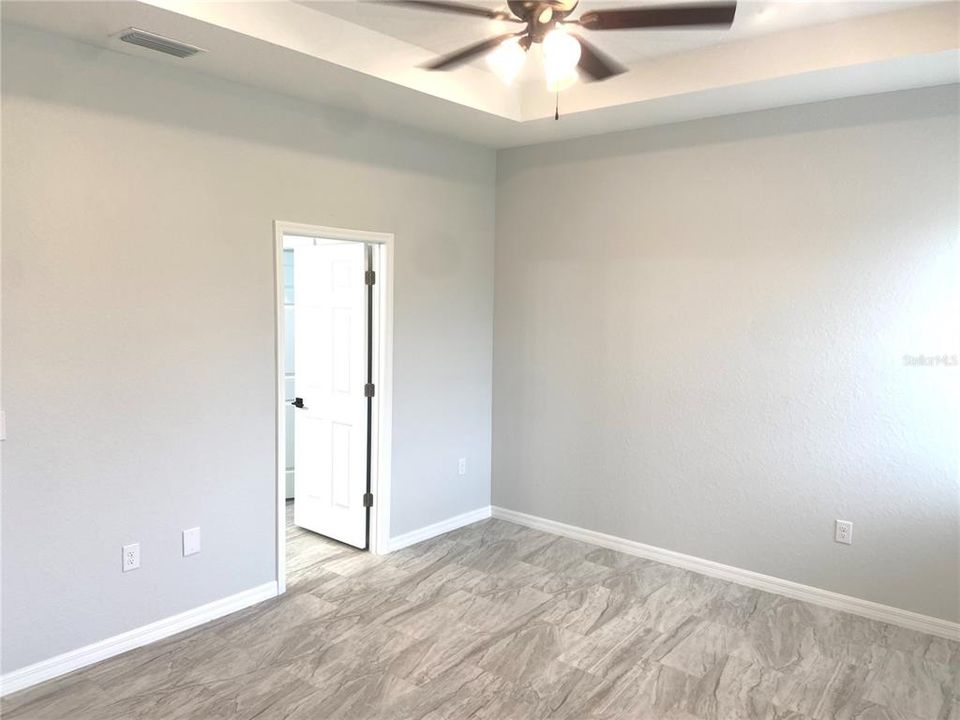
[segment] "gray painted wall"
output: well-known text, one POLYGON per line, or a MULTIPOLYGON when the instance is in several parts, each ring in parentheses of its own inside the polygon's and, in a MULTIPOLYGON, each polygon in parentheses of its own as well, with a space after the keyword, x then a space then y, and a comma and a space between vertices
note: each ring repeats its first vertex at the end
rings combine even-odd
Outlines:
POLYGON ((495 157, 493 152, 44 35, 5 27, 3 39, 3 399, 10 437, 3 445, 3 672, 274 579, 273 303, 272 226, 274 218, 397 233, 393 535, 488 504, 492 341, 495 347, 495 503, 508 507, 949 619, 958 619, 957 370, 903 367, 903 354, 957 353, 957 89, 944 88, 792 108, 499 153, 497 185, 496 339, 492 334, 495 157), (120 544, 141 541, 143 568, 120 574, 120 544), (180 529, 200 525, 204 552, 180 558, 180 529), (856 543, 848 548, 831 542, 837 517, 854 521, 856 543), (469 476, 456 477, 456 458, 469 457, 469 476))
POLYGON ((904 366, 904 354, 957 354, 958 95, 956 86, 803 106, 507 151, 498 154, 494 383, 494 504, 945 619, 959 620, 958 368, 904 366), (854 521, 854 545, 833 543, 835 518, 854 521))
POLYGON ((489 504, 489 480, 495 153, 483 149, 204 77, 164 65, 40 34, 6 28, 3 37, 3 399, 9 430, 3 449, 2 667, 5 672, 269 581, 275 577, 274 324, 273 220, 277 219, 396 233, 394 411, 392 535, 400 534, 489 504), (200 525, 204 551, 191 559, 180 557, 180 531, 200 525), (120 546, 136 540, 142 544, 142 569, 121 575, 120 546), (457 458, 469 458, 469 476, 457 477, 457 458))

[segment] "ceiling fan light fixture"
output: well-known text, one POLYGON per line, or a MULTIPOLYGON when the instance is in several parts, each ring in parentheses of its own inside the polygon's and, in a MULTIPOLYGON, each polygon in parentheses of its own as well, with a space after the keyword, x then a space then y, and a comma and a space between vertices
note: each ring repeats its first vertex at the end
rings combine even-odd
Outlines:
POLYGON ((510 38, 503 41, 486 56, 487 64, 495 74, 507 85, 511 85, 519 74, 525 62, 526 54, 520 43, 518 38, 510 38))
POLYGON ((581 54, 581 45, 575 38, 560 28, 555 28, 546 35, 543 41, 544 67, 547 85, 547 89, 552 92, 559 92, 571 86, 578 79, 577 68, 581 54))
POLYGON ((590 10, 573 19, 567 17, 579 6, 579 0, 506 0, 509 11, 499 11, 454 0, 379 0, 426 10, 512 22, 525 26, 520 32, 500 34, 469 45, 425 63, 422 67, 434 71, 450 70, 473 61, 486 53, 492 69, 508 84, 515 80, 523 63, 523 54, 534 44, 543 44, 545 73, 549 90, 558 92, 574 83, 581 75, 585 82, 603 81, 626 72, 628 68, 605 54, 580 32, 587 31, 649 30, 667 28, 729 29, 734 25, 738 0, 703 0, 675 5, 648 5, 590 10), (567 24, 576 28, 574 35, 566 33, 567 24))

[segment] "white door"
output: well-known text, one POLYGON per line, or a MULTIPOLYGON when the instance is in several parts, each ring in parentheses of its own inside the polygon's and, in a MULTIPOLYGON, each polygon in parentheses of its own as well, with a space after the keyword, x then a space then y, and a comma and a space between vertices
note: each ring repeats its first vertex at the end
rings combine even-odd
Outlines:
POLYGON ((295 430, 295 493, 294 524, 359 548, 366 548, 367 512, 362 502, 366 491, 367 402, 363 391, 367 378, 366 336, 365 247, 363 243, 318 240, 316 245, 295 248, 294 267, 295 396, 297 404, 295 430))

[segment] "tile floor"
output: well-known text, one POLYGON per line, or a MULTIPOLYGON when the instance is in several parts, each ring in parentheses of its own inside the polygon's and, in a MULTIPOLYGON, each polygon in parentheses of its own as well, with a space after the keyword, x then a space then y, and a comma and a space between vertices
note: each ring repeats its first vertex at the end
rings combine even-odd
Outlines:
POLYGON ((960 720, 960 644, 791 600, 500 521, 487 520, 384 557, 362 553, 290 526, 288 530, 288 594, 215 622, 4 699, 1 717, 11 720, 257 719, 262 720, 405 718, 456 719, 612 718, 681 720, 754 719, 960 720))

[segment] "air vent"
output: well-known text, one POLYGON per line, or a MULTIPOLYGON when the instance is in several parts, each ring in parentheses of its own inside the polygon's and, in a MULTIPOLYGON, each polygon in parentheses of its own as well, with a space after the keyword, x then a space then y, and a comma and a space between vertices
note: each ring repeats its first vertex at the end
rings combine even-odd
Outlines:
POLYGON ((201 48, 184 43, 159 35, 132 27, 120 32, 117 36, 121 41, 181 58, 186 58, 205 51, 201 48))

